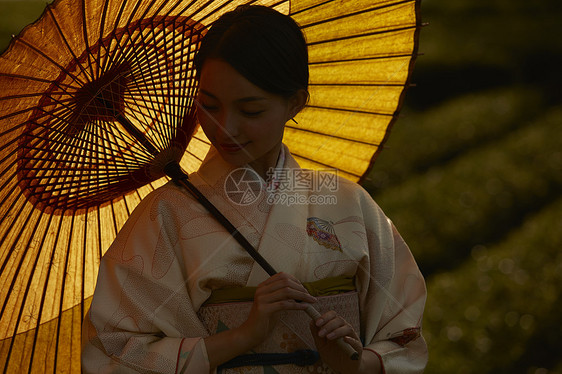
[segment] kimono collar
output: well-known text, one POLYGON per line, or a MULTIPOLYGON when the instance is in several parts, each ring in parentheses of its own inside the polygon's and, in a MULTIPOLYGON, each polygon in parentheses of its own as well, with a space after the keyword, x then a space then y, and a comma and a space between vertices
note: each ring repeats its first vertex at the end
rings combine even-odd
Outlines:
MULTIPOLYGON (((249 164, 239 167, 226 163, 214 146, 211 147, 200 167, 196 173, 207 183, 212 186, 223 181, 229 173, 236 169, 243 168, 253 169, 249 164)), ((274 186, 278 185, 277 177, 280 175, 279 170, 283 169, 287 160, 287 155, 289 152, 286 145, 282 144, 275 168, 272 172, 268 172, 268 176, 266 181, 256 173, 256 175, 262 183, 264 188, 270 189, 274 186)))

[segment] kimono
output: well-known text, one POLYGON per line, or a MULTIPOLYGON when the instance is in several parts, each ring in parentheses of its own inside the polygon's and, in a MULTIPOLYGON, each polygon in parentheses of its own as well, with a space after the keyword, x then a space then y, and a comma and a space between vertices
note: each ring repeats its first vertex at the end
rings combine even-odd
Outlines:
MULTIPOLYGON (((312 292, 317 287, 318 303, 313 304, 322 312, 333 309, 354 326, 365 348, 363 354, 377 355, 385 373, 422 373, 427 361, 427 348, 421 333, 421 324, 426 295, 425 283, 409 249, 393 225, 364 189, 357 184, 329 173, 301 169, 284 145, 277 166, 266 182, 249 167, 237 168, 225 162, 213 147, 198 171, 188 178, 230 221, 275 269, 294 275, 312 292)), ((83 332, 82 370, 88 373, 207 373, 211 372, 204 340, 206 336, 240 325, 246 318, 252 304, 251 300, 227 299, 241 290, 249 290, 270 277, 213 217, 184 189, 170 182, 147 196, 133 212, 102 260, 92 304, 85 318, 83 332)), ((272 335, 250 353, 290 353, 300 349, 315 350, 314 343, 308 326, 310 319, 301 311, 282 312, 272 335)), ((227 373, 332 373, 331 369, 321 360, 300 365, 293 363, 245 366, 218 370, 227 373)))

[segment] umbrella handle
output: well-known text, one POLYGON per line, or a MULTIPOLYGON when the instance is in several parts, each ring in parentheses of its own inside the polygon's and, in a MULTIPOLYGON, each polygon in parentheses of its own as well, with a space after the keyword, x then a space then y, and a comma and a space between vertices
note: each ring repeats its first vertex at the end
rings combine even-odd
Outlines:
MULTIPOLYGON (((359 360, 359 353, 355 351, 355 350, 352 346, 348 344, 340 337, 336 341, 339 347, 345 352, 347 357, 348 357, 352 360, 359 360)), ((312 320, 316 321, 321 315, 314 307, 313 305, 309 305, 305 311, 310 316, 312 320)))
MULTIPOLYGON (((184 187, 219 221, 251 256, 270 276, 277 274, 275 270, 233 225, 188 179, 188 175, 182 169, 176 161, 167 164, 164 168, 165 173, 176 183, 184 187)), ((345 352, 350 359, 355 360, 359 360, 359 355, 352 346, 344 342, 343 338, 338 338, 336 342, 339 346, 345 352)), ((314 321, 322 315, 310 304, 305 311, 314 321)))

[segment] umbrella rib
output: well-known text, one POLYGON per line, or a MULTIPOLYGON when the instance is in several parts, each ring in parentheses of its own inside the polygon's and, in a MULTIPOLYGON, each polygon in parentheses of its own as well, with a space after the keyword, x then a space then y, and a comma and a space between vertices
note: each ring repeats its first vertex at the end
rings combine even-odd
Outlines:
MULTIPOLYGON (((165 111, 165 121, 161 124, 164 125, 162 135, 167 135, 167 139, 172 139, 173 129, 178 127, 176 114, 174 110, 176 107, 172 103, 175 96, 174 92, 173 81, 177 78, 180 82, 180 86, 182 86, 186 83, 181 79, 181 63, 186 55, 179 53, 179 56, 171 59, 170 65, 170 69, 172 72, 172 77, 167 77, 166 86, 166 97, 168 104, 166 108, 170 109, 165 111), (180 65, 178 70, 178 65, 180 65)), ((169 35, 172 39, 172 56, 176 56, 178 46, 175 41, 176 37, 175 30, 170 31, 169 35)), ((188 38, 182 37, 181 39, 182 43, 189 39, 188 38)), ((166 43, 166 31, 164 31, 164 43, 166 43)), ((183 105, 178 105, 177 108, 183 107, 183 105)), ((164 147, 169 146, 169 144, 164 144, 164 147)), ((191 40, 191 36, 190 34, 189 40, 191 40)), ((182 26, 181 30, 184 31, 182 26)), ((181 52, 184 49, 180 49, 181 52)), ((186 46, 182 44, 182 46, 186 46)))
POLYGON ((100 70, 104 72, 101 62, 101 54, 100 52, 102 48, 105 50, 105 58, 107 58, 108 49, 103 42, 104 29, 107 13, 109 3, 107 0, 103 5, 102 13, 100 21, 100 28, 98 34, 100 37, 98 42, 99 48, 97 53, 96 74, 97 78, 101 76, 100 70))
MULTIPOLYGON (((70 46, 66 37, 62 30, 58 21, 54 15, 53 11, 52 10, 50 5, 48 8, 47 6, 48 13, 53 21, 58 33, 61 37, 67 49, 71 54, 76 62, 79 59, 70 46)), ((82 64, 76 64, 83 73, 87 75, 87 71, 83 68, 82 64)))
POLYGON ((298 128, 300 127, 296 127, 289 125, 285 126, 296 131, 301 131, 312 134, 337 139, 351 142, 370 146, 380 146, 380 143, 369 142, 357 139, 348 138, 332 134, 328 134, 308 129, 298 128))
POLYGON ((33 107, 34 111, 42 113, 42 115, 37 115, 32 118, 35 124, 36 122, 41 119, 47 118, 47 122, 49 117, 54 119, 64 121, 66 124, 68 117, 62 117, 57 114, 66 115, 64 114, 70 115, 75 107, 75 102, 71 98, 64 100, 60 100, 52 96, 48 98, 60 106, 54 108, 50 111, 44 109, 44 107, 33 107))
MULTIPOLYGON (((205 9, 215 1, 213 0, 209 0, 204 4, 196 9, 196 11, 191 13, 188 17, 189 18, 194 19, 194 16, 201 12, 204 8, 205 9)), ((199 20, 201 23, 212 14, 226 6, 232 2, 232 0, 228 0, 230 1, 225 1, 223 4, 216 8, 212 10, 199 20)), ((192 2, 189 6, 193 5, 196 1, 192 1, 192 2)), ((189 8, 187 7, 183 9, 187 10, 189 8)))
MULTIPOLYGON (((18 150, 19 149, 15 148, 14 149, 5 156, 4 156, 0 162, 0 164, 2 164, 6 161, 10 159, 18 150)), ((17 159, 15 159, 9 166, 3 169, 0 173, 0 177, 4 177, 4 176, 13 166, 17 164, 17 159)), ((0 149, 8 148, 6 146, 12 144, 19 139, 15 138, 1 148, 0 149)), ((0 190, 4 190, 5 186, 10 182, 10 178, 7 178, 2 187, 0 187, 0 190)), ((0 206, 4 204, 2 203, 0 206)))
MULTIPOLYGON (((169 85, 170 85, 171 79, 168 74, 164 74, 161 69, 161 64, 153 64, 156 65, 160 73, 158 74, 153 74, 153 77, 156 79, 160 77, 166 78, 162 79, 160 83, 163 85, 166 84, 166 89, 162 88, 162 91, 166 93, 161 95, 155 95, 156 98, 164 97, 168 98, 168 102, 173 97, 172 92, 169 85)), ((165 115, 167 116, 168 120, 172 120, 171 113, 166 110, 165 115)), ((160 105, 164 106, 164 103, 159 100, 158 101, 160 105)), ((158 135, 162 136, 165 134, 159 131, 158 135)), ((172 129, 172 126, 167 126, 168 129, 172 129)), ((156 108, 152 107, 154 111, 157 111, 156 108)), ((165 43, 165 39, 163 39, 165 43)))
POLYGON ((55 61, 50 57, 37 48, 32 45, 28 43, 24 40, 20 38, 21 39, 17 39, 17 41, 25 45, 36 52, 63 72, 68 76, 72 78, 73 80, 81 85, 84 83, 74 74, 71 73, 67 68, 63 67, 55 61))
MULTIPOLYGON (((14 241, 11 248, 7 253, 20 252, 14 248, 21 244, 19 239, 20 239, 24 231, 28 226, 32 211, 30 211, 25 219, 25 224, 22 225, 17 235, 17 240, 14 241)), ((7 289, 13 289, 16 282, 18 278, 17 276, 20 272, 25 256, 28 250, 27 244, 26 247, 20 258, 20 260, 9 288, 7 289)), ((0 273, 4 274, 5 267, 10 257, 11 256, 7 255, 0 269, 0 273)), ((4 315, 6 305, 9 298, 7 296, 3 303, 0 315, 4 315)), ((16 216, 19 218, 24 210, 25 204, 22 204, 18 213, 16 216)), ((13 332, 17 333, 17 329, 23 308, 21 308, 20 313, 18 317, 18 321, 13 332)), ((12 349, 13 341, 12 341, 9 352, 7 357, 9 358, 12 349)), ((15 205, 15 200, 12 205, 8 211, 15 205)), ((16 295, 15 293, 11 293, 12 296, 16 295)), ((4 243, 5 236, 2 241, 4 243)))
MULTIPOLYGON (((90 47, 88 34, 87 27, 88 23, 86 17, 86 6, 85 1, 87 0, 81 0, 81 4, 82 30, 84 41, 85 48, 83 49, 86 51, 90 51, 90 47)), ((91 78, 95 77, 92 64, 90 58, 90 54, 86 52, 86 57, 88 61, 87 67, 89 67, 90 75, 91 78)))
MULTIPOLYGON (((40 93, 34 93, 22 94, 6 96, 0 97, 0 101, 10 100, 14 100, 27 98, 40 97, 44 96, 44 93, 42 92, 40 93)), ((27 109, 28 112, 31 109, 27 109)))
POLYGON ((338 63, 355 62, 369 61, 380 60, 388 60, 409 57, 418 57, 413 53, 406 53, 402 54, 382 56, 377 56, 347 59, 332 60, 326 61, 321 61, 309 62, 309 65, 325 65, 338 63))
MULTIPOLYGON (((98 176, 94 179, 90 178, 89 180, 80 180, 80 186, 88 187, 90 186, 94 187, 105 184, 106 182, 110 182, 116 178, 113 178, 111 173, 108 172, 104 174, 109 177, 104 178, 103 175, 98 176)), ((53 181, 51 182, 46 182, 41 184, 41 188, 54 187, 41 192, 43 194, 69 190, 69 188, 62 185, 61 186, 61 182, 53 181)), ((59 168, 44 168, 45 171, 67 171, 67 168, 61 167, 59 168)), ((45 198, 37 198, 36 200, 40 202, 48 202, 52 200, 47 197, 45 198)), ((20 179, 22 181, 35 180, 34 178, 25 177, 20 179)), ((92 191, 83 191, 86 195, 92 191)), ((123 177, 126 175, 118 174, 116 175, 123 177)))
MULTIPOLYGON (((85 288, 86 261, 88 245, 87 246, 88 228, 88 220, 85 216, 84 223, 83 237, 82 266, 81 292, 80 312, 80 316, 85 316, 84 310, 85 288)), ((84 214, 87 216, 89 214, 87 210, 84 214)), ((82 328, 83 319, 80 324, 82 328)))
MULTIPOLYGON (((185 94, 184 96, 183 94, 184 100, 191 100, 191 107, 196 111, 195 101, 197 97, 198 89, 198 84, 195 69, 188 69, 189 79, 190 84, 186 87, 184 92, 185 94)), ((197 43, 191 43, 189 48, 193 47, 191 54, 195 55, 197 52, 197 45, 200 41, 202 37, 202 33, 203 29, 199 29, 196 35, 197 43)))
MULTIPOLYGON (((125 57, 125 51, 123 50, 123 46, 130 38, 130 31, 128 28, 124 28, 119 38, 118 37, 115 29, 112 34, 115 42, 118 46, 113 49, 106 59, 110 65, 118 65, 124 61, 125 57)), ((123 5, 124 7, 127 1, 123 1, 123 5)), ((140 2, 137 3, 140 4, 140 2)))
POLYGON ((415 29, 419 27, 416 25, 410 25, 412 26, 407 26, 384 30, 369 32, 360 34, 356 34, 348 36, 337 37, 335 38, 316 41, 307 43, 308 46, 312 46, 316 45, 329 43, 336 42, 370 36, 379 35, 390 33, 415 29))
MULTIPOLYGON (((36 77, 19 74, 0 72, 0 77, 4 77, 20 79, 33 81, 37 82, 53 84, 53 80, 49 79, 43 79, 39 77, 36 77)), ((67 84, 64 86, 69 87, 74 87, 72 86, 67 84)))
POLYGON ((192 28, 188 38, 181 38, 181 44, 177 45, 177 48, 181 51, 180 58, 171 60, 173 61, 177 61, 177 65, 173 67, 177 77, 178 74, 180 80, 183 73, 185 76, 181 82, 178 93, 174 94, 176 89, 172 87, 169 91, 169 96, 168 100, 171 102, 174 98, 178 103, 179 105, 173 106, 168 119, 177 125, 169 128, 170 138, 174 137, 172 133, 174 129, 179 129, 182 125, 182 118, 188 115, 187 111, 193 107, 194 98, 192 93, 193 87, 192 83, 194 82, 193 69, 188 69, 187 66, 182 66, 184 62, 190 61, 189 57, 192 53, 192 47, 194 47, 194 40, 199 39, 199 31, 196 31, 192 28))
MULTIPOLYGON (((160 70, 160 65, 158 62, 158 54, 156 51, 152 52, 149 52, 147 43, 144 42, 144 39, 141 38, 141 47, 144 52, 143 56, 146 58, 147 65, 151 67, 159 70, 162 77, 164 74, 160 70)), ((158 43, 158 39, 154 35, 155 27, 149 28, 149 32, 146 38, 153 37, 150 39, 156 40, 156 43, 158 43)), ((142 71, 140 68, 138 73, 141 77, 142 80, 147 87, 149 86, 147 80, 146 82, 146 77, 143 73, 144 69, 142 71)), ((154 105, 154 100, 149 100, 152 110, 156 113, 158 112, 154 105)), ((156 137, 158 138, 157 143, 162 149, 163 147, 162 141, 161 137, 156 137)), ((155 117, 153 121, 154 124, 157 120, 155 117)), ((149 83, 155 84, 155 80, 149 83)), ((158 101, 158 95, 154 98, 158 101)), ((157 102, 157 104, 163 105, 163 103, 157 102)), ((155 49, 157 47, 155 44, 155 49)))
MULTIPOLYGON (((134 4, 136 4, 134 8, 130 13, 128 21, 124 24, 129 25, 133 23, 133 18, 136 16, 142 2, 138 1, 134 4)), ((155 2, 155 0, 152 0, 151 4, 146 6, 144 13, 140 16, 138 22, 140 27, 142 24, 141 20, 142 21, 145 17, 149 10, 151 9, 155 2)), ((124 34, 126 34, 131 35, 130 30, 126 27, 124 34)), ((164 2, 160 6, 159 11, 164 6, 164 2)), ((142 31, 138 31, 138 35, 142 35, 142 31)), ((116 53, 118 49, 116 47, 115 51, 116 53)))
MULTIPOLYGON (((85 134, 86 136, 79 138, 75 138, 77 139, 77 143, 75 147, 76 150, 78 151, 76 157, 74 157, 74 161, 79 164, 83 165, 83 164, 87 163, 85 160, 85 156, 84 151, 86 148, 84 145, 85 142, 87 142, 88 135, 92 134, 89 132, 85 134)), ((85 168, 79 168, 76 172, 78 179, 82 180, 84 178, 85 168)))
MULTIPOLYGON (((37 82, 46 83, 51 85, 51 87, 55 86, 61 90, 57 93, 60 95, 64 94, 71 95, 67 93, 70 88, 76 90, 76 87, 69 84, 65 84, 61 82, 38 78, 36 78, 29 76, 14 74, 0 73, 0 75, 5 77, 37 82)), ((18 113, 22 113, 36 108, 34 106, 23 111, 15 112, 18 113)), ((41 95, 45 96, 45 92, 34 94, 38 96, 41 95)), ((12 114, 0 117, 0 120, 6 118, 12 114)), ((8 97, 0 97, 0 101, 4 99, 8 97)), ((13 97, 17 97, 15 94, 13 97)))
MULTIPOLYGON (((64 158, 60 161, 63 162, 71 157, 75 155, 75 152, 67 152, 63 150, 60 153, 68 157, 62 157, 64 158)), ((38 133, 36 136, 37 139, 44 140, 48 140, 48 139, 40 137, 38 133)), ((66 146, 66 144, 62 142, 57 143, 62 146, 66 146)), ((106 149, 111 151, 112 149, 112 147, 108 146, 106 149)), ((40 150, 44 147, 39 147, 41 148, 37 148, 35 149, 40 150)), ((71 149, 76 149, 76 147, 72 147, 71 149)), ((98 164, 93 164, 93 166, 96 166, 98 164)), ((85 161, 84 164, 87 164, 85 161)), ((131 161, 135 161, 134 159, 131 161)))
MULTIPOLYGON (((65 262, 65 266, 62 278, 61 291, 62 289, 61 296, 59 306, 59 310, 61 315, 63 312, 63 306, 65 294, 64 290, 65 290, 66 279, 67 279, 70 254, 71 250, 72 237, 74 232, 75 211, 72 211, 72 216, 69 233, 69 237, 67 247, 64 252, 66 256, 65 262)), ((58 352, 61 335, 61 327, 62 319, 59 315, 57 322, 57 337, 56 341, 55 352, 58 352)), ((54 363, 55 372, 57 365, 59 355, 55 354, 54 363)))
MULTIPOLYGON (((117 24, 115 25, 113 29, 109 35, 112 35, 115 39, 116 35, 116 27, 119 21, 122 17, 127 1, 122 1, 117 15, 115 18, 117 24)), ((114 53, 110 53, 110 51, 106 50, 107 54, 103 64, 102 71, 106 71, 106 66, 112 62, 113 62, 114 53)), ((113 52, 116 52, 117 48, 116 50, 113 52)))
MULTIPOLYGON (((404 0, 396 2, 373 7, 345 14, 330 18, 325 19, 305 25, 301 25, 302 30, 303 29, 330 22, 347 18, 353 16, 359 15, 384 9, 391 8, 410 3, 415 3, 415 0, 404 0)), ((304 11, 308 11, 314 8, 333 2, 333 0, 330 0, 323 3, 316 4, 308 8, 295 13, 296 14, 300 13, 304 11)))
MULTIPOLYGON (((5 195, 1 202, 0 207, 7 203, 6 202, 9 196, 13 194, 18 187, 15 183, 9 192, 5 195)), ((4 222, 6 218, 10 216, 9 212, 10 213, 18 201, 14 199, 11 203, 7 210, 5 210, 5 214, 2 218, 2 222, 4 222)), ((5 267, 9 256, 7 254, 0 266, 0 274, 4 274, 5 267)), ((9 231, 6 231, 0 242, 1 243, 5 243, 9 231)), ((23 204, 19 212, 15 216, 19 218, 24 206, 23 204)), ((5 186, 10 182, 7 180, 2 188, 4 190, 5 186)), ((0 314, 0 316, 3 315, 4 305, 0 314)), ((8 251, 5 253, 9 253, 12 251, 8 251)), ((16 163, 14 162, 12 165, 16 163)))
POLYGON ((198 136, 194 135, 193 138, 209 146, 211 145, 210 141, 205 137, 205 138, 198 136))
MULTIPOLYGON (((120 55, 125 57, 121 57, 120 60, 123 60, 127 58, 126 55, 127 52, 125 51, 126 52, 120 55)), ((133 37, 132 36, 129 31, 128 28, 124 34, 128 35, 129 37, 133 37)), ((133 40, 129 38, 123 38, 122 41, 124 40, 128 41, 129 40, 133 40)))
POLYGON ((330 83, 323 83, 318 82, 314 83, 309 83, 309 86, 330 87, 330 86, 339 87, 405 87, 405 84, 391 83, 373 83, 369 82, 363 83, 336 83, 338 82, 330 83))
MULTIPOLYGON (((176 42, 176 29, 174 26, 173 30, 163 29, 163 40, 165 44, 167 40, 166 36, 171 37, 171 55, 173 56, 166 71, 172 75, 167 77, 166 84, 162 88, 165 93, 165 101, 168 103, 162 103, 163 107, 165 107, 163 119, 159 133, 170 141, 173 137, 173 129, 177 128, 175 106, 176 102, 175 89, 171 83, 177 79, 182 87, 184 82, 181 78, 181 74, 178 78, 177 64, 180 64, 184 57, 183 52, 176 56, 178 45, 176 42)), ((183 23, 180 29, 183 33, 182 42, 182 46, 184 41, 188 39, 185 35, 185 29, 186 25, 183 23)), ((164 142, 164 147, 169 146, 168 142, 164 142)), ((163 68, 159 65, 159 71, 163 68)))
POLYGON ((361 110, 354 109, 340 108, 321 106, 313 105, 308 105, 305 107, 316 109, 328 110, 333 111, 343 112, 356 113, 372 115, 391 117, 393 117, 396 115, 393 113, 388 113, 376 112, 361 110))
MULTIPOLYGON (((45 290, 46 290, 48 284, 52 274, 51 267, 54 262, 56 253, 57 253, 56 249, 56 244, 55 244, 52 251, 49 262, 50 266, 47 278, 44 284, 39 313, 41 315, 45 304, 46 294, 45 290)), ((57 228, 54 243, 58 243, 59 238, 61 230, 63 220, 59 218, 58 230, 57 228)), ((40 322, 38 319, 38 325, 35 331, 34 338, 34 344, 32 352, 35 352, 35 347, 38 337, 40 322)), ((51 215, 50 220, 51 221, 54 214, 54 211, 51 215)))
MULTIPOLYGON (((323 166, 324 167, 328 169, 335 169, 339 171, 340 171, 343 169, 335 168, 331 165, 326 164, 310 158, 296 153, 290 152, 293 154, 297 157, 323 166)), ((355 177, 360 178, 358 177, 362 176, 355 173, 349 171, 343 170, 344 172, 354 176, 355 177)))
POLYGON ((101 244, 102 242, 102 227, 101 223, 102 219, 101 218, 100 205, 98 205, 97 208, 97 213, 98 233, 98 243, 100 243, 100 245, 98 245, 98 258, 99 259, 97 266, 99 270, 99 265, 103 256, 103 249, 101 244))
MULTIPOLYGON (((51 143, 56 143, 60 145, 68 145, 67 143, 61 140, 64 136, 66 139, 66 133, 60 130, 55 126, 48 127, 41 125, 37 125, 44 130, 35 134, 33 138, 42 140, 47 141, 51 140, 51 143), (42 134, 47 132, 53 133, 56 135, 52 138, 39 136, 42 134)), ((118 146, 118 143, 113 142, 109 141, 109 145, 105 149, 109 151, 114 151, 112 145, 118 146)), ((85 129, 81 132, 88 134, 94 134, 85 129)), ((43 148, 34 148, 40 150, 43 148)), ((65 121, 62 118, 61 121, 65 121)))
MULTIPOLYGON (((181 2, 182 1, 177 1, 172 7, 164 16, 164 18, 168 18, 174 11, 175 10, 180 6, 181 2)), ((172 17, 174 17, 174 22, 181 16, 178 14, 172 17)))
POLYGON ((192 157, 193 157, 202 162, 203 160, 204 159, 200 157, 195 153, 188 150, 187 150, 184 152, 188 154, 192 157))
MULTIPOLYGON (((273 6, 274 8, 279 6, 285 3, 289 3, 289 9, 290 7, 290 1, 288 0, 282 0, 274 4, 272 4, 272 8, 273 6)), ((290 8, 289 11, 290 13, 290 8)))
MULTIPOLYGON (((25 127, 26 123, 19 123, 12 128, 0 133, 0 138, 2 138, 11 133, 17 130, 19 130, 23 127, 25 127)), ((6 116, 0 117, 0 121, 8 118, 11 116, 15 116, 19 114, 23 114, 29 110, 23 110, 6 116)), ((17 138, 12 139, 12 141, 5 143, 0 146, 0 150, 5 148, 10 144, 19 139, 19 137, 15 137, 17 138)))
POLYGON ((110 201, 109 205, 111 208, 111 217, 113 218, 114 232, 119 232, 119 228, 116 219, 114 202, 113 200, 111 201, 110 201))
MULTIPOLYGON (((177 96, 175 94, 175 89, 172 83, 177 78, 180 82, 180 87, 184 87, 185 83, 181 78, 181 65, 186 55, 181 51, 185 51, 185 44, 188 40, 191 41, 193 35, 191 31, 189 34, 189 38, 185 37, 185 32, 184 27, 187 27, 184 22, 180 28, 184 37, 181 38, 181 43, 175 42, 177 37, 175 32, 176 28, 170 31, 168 35, 172 40, 172 48, 171 55, 175 57, 177 53, 179 56, 171 59, 169 70, 172 70, 172 77, 167 77, 166 88, 166 97, 168 104, 166 108, 170 109, 165 111, 165 116, 166 118, 164 122, 163 135, 166 134, 168 139, 173 139, 173 129, 178 128, 176 112, 174 109, 182 108, 185 102, 180 99, 178 105, 173 105, 172 102, 176 103, 177 96)), ((166 27, 164 30, 164 43, 166 43, 166 27)), ((165 144, 167 147, 169 144, 165 144)))
MULTIPOLYGON (((314 9, 325 5, 334 2, 334 0, 325 0, 327 1, 320 2, 318 3, 302 9, 296 12, 293 12, 289 15, 293 16, 302 13, 310 11, 314 9)), ((395 6, 407 3, 412 3, 419 0, 401 0, 394 3, 391 3, 378 6, 371 9, 369 10, 377 10, 395 6)))
MULTIPOLYGON (((38 314, 37 318, 37 322, 34 331, 35 329, 33 340, 33 347, 31 351, 30 364, 30 372, 33 362, 33 358, 35 351, 39 329, 41 314, 44 304, 45 296, 45 290, 48 283, 48 274, 47 279, 43 284, 43 290, 38 314)), ((31 286, 32 281, 33 277, 31 275, 28 279, 28 283, 26 291, 24 296, 24 300, 27 300, 27 295, 31 286)), ((35 259, 35 263, 32 268, 34 270, 32 274, 35 275, 38 268, 37 264, 40 257, 38 253, 35 259)), ((44 230, 39 248, 42 250, 48 230, 44 230)), ((48 223, 46 227, 49 227, 51 222, 52 222, 53 214, 49 214, 48 223)), ((39 221, 36 221, 35 230, 36 232, 39 221)), ((35 232, 34 232, 31 237, 35 236, 35 232)), ((33 317, 32 313, 30 317, 33 317)), ((53 254, 55 251, 53 249, 53 254)), ((17 326, 16 329, 17 332, 17 326)))
MULTIPOLYGON (((144 20, 147 19, 147 15, 148 13, 153 7, 156 1, 154 0, 152 0, 152 2, 151 4, 146 6, 144 13, 139 17, 140 20, 144 20)), ((159 14, 160 10, 164 7, 165 3, 166 2, 162 2, 160 5, 160 7, 153 13, 155 14, 159 14)), ((153 18, 152 16, 151 18, 153 18)))

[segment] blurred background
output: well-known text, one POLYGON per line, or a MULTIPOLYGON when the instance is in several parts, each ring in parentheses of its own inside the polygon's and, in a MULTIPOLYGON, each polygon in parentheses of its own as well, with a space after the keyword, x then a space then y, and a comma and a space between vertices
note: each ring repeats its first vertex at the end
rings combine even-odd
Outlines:
MULTIPOLYGON (((511 0, 423 0, 422 19, 430 25, 422 28, 418 60, 402 112, 383 151, 363 184, 396 225, 410 246, 427 281, 428 298, 424 323, 424 334, 429 344, 430 360, 426 373, 520 373, 533 374, 562 373, 562 28, 562 3, 558 0, 515 1, 511 0)), ((0 1, 0 52, 6 48, 11 36, 39 17, 45 7, 46 1, 0 1)))
POLYGON ((416 85, 407 92, 405 105, 389 139, 364 185, 398 228, 409 244, 427 281, 428 297, 423 330, 431 351, 427 373, 524 373, 533 374, 562 373, 562 27, 562 2, 555 0, 514 1, 506 0, 422 0, 422 20, 430 24, 421 31, 420 50, 412 81, 416 85))

